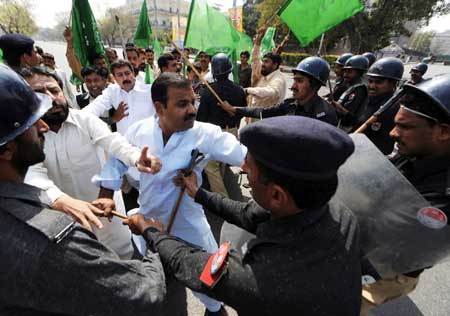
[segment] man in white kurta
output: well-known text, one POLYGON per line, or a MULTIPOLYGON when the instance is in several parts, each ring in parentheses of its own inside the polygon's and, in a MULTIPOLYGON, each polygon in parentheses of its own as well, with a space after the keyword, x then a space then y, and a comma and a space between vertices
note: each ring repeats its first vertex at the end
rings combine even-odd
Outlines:
MULTIPOLYGON (((126 135, 128 141, 138 147, 148 146, 152 154, 158 157, 162 163, 162 169, 156 174, 140 174, 139 207, 137 211, 148 217, 152 217, 159 220, 167 227, 171 213, 181 189, 173 184, 173 179, 178 173, 180 169, 185 169, 190 162, 192 150, 197 149, 205 155, 205 159, 193 170, 201 183, 201 173, 209 160, 214 160, 237 166, 241 166, 246 154, 246 147, 240 144, 234 135, 222 131, 220 127, 212 124, 195 121, 196 112, 194 92, 189 81, 173 73, 163 73, 154 82, 152 88, 152 95, 158 117, 151 117, 138 122, 130 127, 126 135)), ((217 250, 217 245, 201 205, 195 203, 193 199, 186 195, 182 199, 172 229, 170 233, 176 236, 201 247, 212 253, 217 250)), ((204 304, 208 310, 205 315, 214 315, 221 307, 219 302, 199 293, 194 293, 204 304)), ((141 254, 146 250, 146 243, 142 237, 133 235, 133 239, 141 254)))
MULTIPOLYGON (((89 202, 98 198, 99 189, 89 182, 92 176, 100 171, 106 157, 105 152, 120 159, 129 166, 135 166, 142 154, 139 149, 129 144, 124 137, 117 133, 112 133, 104 122, 91 114, 78 110, 68 108, 66 100, 56 80, 44 71, 43 73, 35 72, 27 73, 25 78, 33 89, 52 96, 54 107, 42 118, 48 122, 50 129, 46 134, 44 150, 46 157, 44 162, 30 167, 27 173, 25 182, 38 187, 46 191, 56 209, 64 211, 72 214, 93 210, 89 202), (55 123, 55 117, 60 118, 60 123, 55 123)), ((107 220, 103 221, 103 229, 94 229, 98 239, 114 250, 120 257, 128 257, 132 254, 131 237, 129 230, 123 227, 118 219, 114 219, 110 224, 107 220)), ((123 202, 116 198, 117 210, 123 210, 123 202)))

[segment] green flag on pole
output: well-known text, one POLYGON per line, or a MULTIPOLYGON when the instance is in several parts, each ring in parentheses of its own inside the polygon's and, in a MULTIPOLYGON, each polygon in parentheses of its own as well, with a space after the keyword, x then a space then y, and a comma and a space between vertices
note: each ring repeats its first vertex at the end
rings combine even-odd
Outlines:
POLYGON ((154 80, 154 77, 153 72, 149 64, 147 63, 146 62, 145 77, 145 84, 152 84, 154 80))
POLYGON ((155 57, 155 61, 156 60, 163 54, 163 50, 157 37, 155 36, 153 44, 153 49, 155 57))
MULTIPOLYGON (((89 65, 89 59, 96 54, 100 54, 106 56, 100 34, 98 31, 95 18, 90 7, 88 0, 73 0, 72 5, 71 17, 72 23, 73 43, 74 51, 83 67, 89 65)), ((71 81, 75 84, 80 84, 82 83, 80 79, 73 75, 71 81)))
POLYGON ((0 51, 0 63, 3 63, 3 52, 1 48, 0 51))
POLYGON ((271 52, 276 45, 275 44, 274 38, 276 30, 276 28, 272 27, 268 27, 262 40, 261 45, 261 56, 263 56, 267 53, 271 52))
POLYGON ((149 47, 151 42, 151 34, 152 32, 148 16, 146 0, 143 0, 137 28, 134 37, 134 42, 138 47, 145 48, 149 47))
MULTIPOLYGON (((244 50, 251 50, 252 46, 251 39, 245 34, 238 31, 233 25, 229 17, 225 15, 221 12, 213 8, 208 6, 206 0, 192 0, 190 10, 185 36, 184 47, 190 47, 204 51, 211 56, 220 52, 227 54, 231 60, 235 63, 240 52, 244 50)), ((234 69, 237 71, 236 64, 234 69)), ((237 80, 237 76, 235 76, 235 81, 237 80)))
POLYGON ((297 38, 302 46, 306 46, 319 36, 343 21, 363 10, 364 6, 359 0, 288 0, 280 10, 278 14, 281 20, 286 23, 297 38))

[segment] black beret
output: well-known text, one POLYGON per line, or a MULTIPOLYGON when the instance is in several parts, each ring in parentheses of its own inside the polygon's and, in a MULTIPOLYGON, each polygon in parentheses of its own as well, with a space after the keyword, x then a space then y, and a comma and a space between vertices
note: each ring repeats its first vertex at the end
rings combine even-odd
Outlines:
POLYGON ((326 180, 335 176, 338 169, 354 151, 354 144, 351 138, 345 133, 329 124, 317 120, 299 116, 282 116, 273 118, 264 119, 246 126, 240 133, 240 140, 245 145, 252 156, 258 161, 277 172, 295 178, 305 180, 326 180))
POLYGON ((10 33, 12 34, 7 34, 0 36, 0 47, 5 55, 5 56, 10 55, 21 55, 33 48, 34 40, 27 36, 23 34, 17 33, 10 33))

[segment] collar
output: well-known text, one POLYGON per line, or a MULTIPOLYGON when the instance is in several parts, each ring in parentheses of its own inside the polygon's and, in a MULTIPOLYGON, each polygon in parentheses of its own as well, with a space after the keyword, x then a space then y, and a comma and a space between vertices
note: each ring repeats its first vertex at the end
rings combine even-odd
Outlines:
POLYGON ((450 153, 449 155, 424 157, 420 159, 417 159, 412 162, 414 170, 414 178, 421 179, 433 174, 435 174, 446 170, 450 168, 450 153))
POLYGON ((51 205, 51 202, 45 191, 33 186, 23 183, 18 183, 7 181, 0 181, 0 197, 5 198, 21 200, 32 202, 35 204, 43 205, 41 204, 51 205))
POLYGON ((310 113, 312 110, 315 104, 317 104, 319 96, 316 94, 308 103, 301 105, 297 102, 297 106, 299 107, 303 107, 303 108, 306 113, 310 113))
POLYGON ((285 217, 269 220, 260 224, 259 225, 256 234, 258 238, 269 239, 276 242, 285 243, 293 239, 297 239, 302 232, 309 227, 314 225, 321 220, 329 212, 329 207, 327 203, 325 206, 315 209, 303 211, 297 214, 285 217))
MULTIPOLYGON (((73 116, 74 116, 74 110, 70 108, 69 109, 69 114, 66 120, 63 124, 64 125, 66 123, 72 124, 78 126, 77 122, 76 121, 73 116)), ((62 125, 61 129, 63 127, 62 125)))

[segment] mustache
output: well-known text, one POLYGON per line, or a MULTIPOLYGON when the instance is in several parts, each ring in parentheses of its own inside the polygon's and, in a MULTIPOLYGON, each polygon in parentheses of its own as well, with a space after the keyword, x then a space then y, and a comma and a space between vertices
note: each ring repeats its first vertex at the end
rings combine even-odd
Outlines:
POLYGON ((132 81, 130 80, 125 80, 124 79, 123 84, 132 84, 132 81))
POLYGON ((184 121, 188 121, 192 120, 196 118, 196 114, 189 114, 184 117, 184 121))

